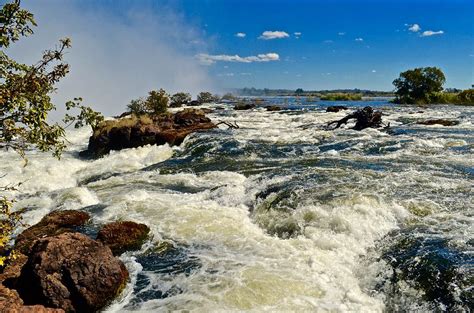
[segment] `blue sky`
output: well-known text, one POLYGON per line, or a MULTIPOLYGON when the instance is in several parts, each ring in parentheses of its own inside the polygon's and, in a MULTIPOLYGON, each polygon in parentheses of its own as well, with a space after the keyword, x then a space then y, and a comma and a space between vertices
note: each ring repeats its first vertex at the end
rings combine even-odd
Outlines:
POLYGON ((179 6, 186 16, 200 25, 211 40, 210 54, 253 56, 262 53, 277 53, 280 61, 255 63, 217 62, 211 65, 212 74, 218 76, 229 86, 245 86, 316 89, 353 87, 390 90, 392 80, 404 69, 421 66, 439 66, 444 70, 448 78, 447 86, 468 87, 473 83, 473 50, 474 1, 328 1, 182 1, 179 6), (290 36, 280 39, 264 40, 259 38, 264 31, 284 31, 290 36), (246 37, 240 38, 235 36, 237 32, 245 33, 246 37), (424 33, 425 31, 444 32, 439 34, 424 33), (295 36, 295 32, 300 32, 301 36, 295 36), (419 25, 410 30, 413 24, 419 25))
POLYGON ((120 112, 129 100, 144 95, 147 91, 162 87, 171 92, 183 90, 195 94, 203 89, 223 93, 226 88, 241 87, 304 89, 308 90, 350 88, 381 90, 392 90, 392 82, 402 70, 422 66, 439 66, 447 76, 446 87, 469 88, 474 82, 474 0, 402 0, 394 1, 302 0, 298 1, 218 0, 100 0, 23 0, 23 4, 35 14, 38 24, 35 35, 14 45, 8 52, 22 61, 32 63, 39 59, 42 51, 53 46, 60 37, 72 37, 73 47, 65 57, 71 66, 71 73, 60 83, 56 97, 59 102, 78 95, 108 113, 120 112))

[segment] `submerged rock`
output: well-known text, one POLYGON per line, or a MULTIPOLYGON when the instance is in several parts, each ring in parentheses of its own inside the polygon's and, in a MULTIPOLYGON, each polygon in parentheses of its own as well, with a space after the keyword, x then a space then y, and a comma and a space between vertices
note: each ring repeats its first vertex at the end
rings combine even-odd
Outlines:
POLYGON ((459 124, 459 122, 457 121, 442 119, 429 119, 431 120, 426 120, 417 122, 417 124, 426 125, 435 125, 450 126, 454 126, 459 124))
POLYGON ((216 127, 202 110, 190 109, 186 109, 174 114, 169 113, 155 116, 147 116, 147 115, 116 120, 105 121, 95 130, 89 141, 88 150, 82 153, 83 156, 90 155, 97 157, 103 156, 113 150, 119 150, 127 148, 133 148, 151 144, 161 145, 167 143, 171 145, 177 145, 181 144, 186 136, 194 132, 211 129, 216 127))
POLYGON ((248 110, 252 109, 256 107, 256 105, 251 103, 239 103, 234 106, 234 110, 248 110))
POLYGON ((281 107, 280 106, 272 105, 270 106, 265 106, 265 109, 268 111, 280 111, 281 109, 281 107))
POLYGON ((342 110, 347 110, 349 109, 345 106, 330 106, 326 108, 326 112, 338 112, 342 110))
POLYGON ((144 224, 141 224, 129 221, 120 221, 107 224, 99 231, 97 239, 110 248, 115 255, 119 255, 126 251, 139 249, 148 237, 150 230, 148 226, 144 224))
POLYGON ((54 211, 44 216, 40 222, 28 228, 18 235, 15 245, 15 249, 25 254, 27 254, 36 240, 45 237, 73 231, 73 228, 84 225, 90 218, 89 214, 85 212, 74 210, 63 210, 61 211, 54 211))
POLYGON ((23 268, 20 276, 14 286, 18 291, 25 304, 30 305, 40 304, 49 307, 63 309, 68 312, 94 312, 104 307, 119 294, 126 284, 128 277, 128 272, 124 265, 118 258, 114 257, 110 249, 101 243, 79 233, 66 233, 55 236, 39 239, 32 248, 27 262, 23 268))

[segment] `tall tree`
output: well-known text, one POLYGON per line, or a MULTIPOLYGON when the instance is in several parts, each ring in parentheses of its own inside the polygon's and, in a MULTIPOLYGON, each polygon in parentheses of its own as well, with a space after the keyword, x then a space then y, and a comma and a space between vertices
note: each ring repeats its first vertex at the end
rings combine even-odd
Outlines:
POLYGON ((425 67, 423 68, 417 68, 400 73, 399 77, 392 82, 396 89, 395 94, 396 94, 396 98, 395 102, 400 103, 428 103, 431 94, 442 91, 446 79, 444 73, 438 67, 425 67))

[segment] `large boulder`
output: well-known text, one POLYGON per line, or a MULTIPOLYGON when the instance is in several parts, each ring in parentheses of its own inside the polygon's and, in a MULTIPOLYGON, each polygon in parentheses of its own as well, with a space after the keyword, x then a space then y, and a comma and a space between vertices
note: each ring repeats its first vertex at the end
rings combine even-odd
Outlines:
POLYGON ((129 118, 114 120, 109 120, 100 124, 89 139, 88 150, 82 153, 83 156, 89 156, 99 157, 108 153, 112 150, 119 150, 127 148, 133 148, 151 144, 161 145, 167 143, 170 145, 177 145, 181 144, 187 135, 194 132, 211 129, 216 127, 202 110, 194 109, 187 109, 173 114, 169 113, 153 116, 144 115, 139 117, 133 116, 129 118))
POLYGON ((16 291, 8 288, 0 284, 0 312, 3 313, 64 313, 65 311, 61 309, 48 308, 41 305, 25 305, 20 297, 16 291))
POLYGON ((90 215, 85 212, 74 210, 63 210, 59 211, 54 211, 44 216, 40 222, 28 228, 17 236, 14 248, 22 253, 27 254, 36 240, 45 237, 73 231, 75 227, 82 226, 90 219, 90 215))
POLYGON ((43 305, 47 307, 63 309, 67 312, 94 312, 102 308, 115 298, 124 287, 128 279, 128 272, 124 265, 118 258, 114 257, 110 249, 101 243, 79 233, 65 233, 58 235, 37 240, 31 250, 27 262, 23 267, 21 274, 14 286, 26 305, 43 305))
POLYGON ((148 226, 144 224, 141 224, 129 221, 120 221, 107 224, 99 231, 97 239, 110 248, 115 255, 119 255, 126 251, 139 249, 148 237, 150 230, 148 226))

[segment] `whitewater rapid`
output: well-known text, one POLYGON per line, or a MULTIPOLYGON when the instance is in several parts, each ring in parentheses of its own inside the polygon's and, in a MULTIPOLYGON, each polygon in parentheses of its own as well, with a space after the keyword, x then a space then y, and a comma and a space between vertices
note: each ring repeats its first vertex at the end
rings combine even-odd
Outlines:
MULTIPOLYGON (((28 165, 24 167, 20 158, 13 152, 1 152, 0 173, 7 173, 0 180, 0 185, 22 181, 17 197, 16 207, 26 207, 25 220, 29 225, 39 221, 44 214, 56 209, 81 209, 92 213, 94 223, 88 231, 93 234, 99 224, 122 219, 146 223, 154 236, 140 251, 130 252, 121 256, 131 274, 131 283, 107 311, 169 312, 174 310, 200 312, 378 312, 401 309, 431 310, 446 305, 418 299, 424 295, 407 279, 386 287, 393 271, 386 256, 393 257, 390 248, 403 231, 414 227, 409 236, 428 238, 433 234, 446 240, 449 247, 467 255, 467 262, 454 270, 472 272, 473 232, 473 110, 467 107, 443 106, 426 108, 394 107, 381 103, 385 122, 390 122, 391 131, 341 129, 329 131, 321 127, 328 122, 342 117, 348 112, 328 113, 320 105, 300 106, 296 104, 281 112, 268 112, 261 108, 250 111, 216 110, 208 116, 215 121, 237 122, 240 129, 229 129, 223 124, 218 130, 190 135, 180 147, 152 146, 116 151, 98 160, 79 159, 78 153, 86 148, 90 131, 86 128, 67 131, 68 147, 61 160, 33 151, 28 152, 28 165), (414 121, 429 118, 449 118, 459 120, 460 124, 452 127, 415 125, 414 121)), ((454 308, 465 309, 470 304, 461 298, 467 290, 472 296, 472 287, 461 285, 452 290, 461 299, 454 308)), ((209 109, 226 105, 209 105, 209 109)))

